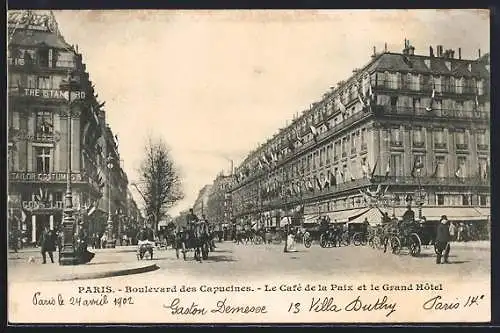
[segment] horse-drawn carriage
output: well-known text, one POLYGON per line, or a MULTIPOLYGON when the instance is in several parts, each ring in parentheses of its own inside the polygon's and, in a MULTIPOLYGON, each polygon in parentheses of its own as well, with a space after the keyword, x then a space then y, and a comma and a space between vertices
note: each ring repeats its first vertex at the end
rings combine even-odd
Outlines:
POLYGON ((403 248, 407 248, 411 256, 415 257, 420 255, 422 246, 422 228, 418 222, 414 220, 411 221, 394 223, 392 222, 385 227, 383 239, 390 244, 390 247, 393 254, 400 254, 403 248))

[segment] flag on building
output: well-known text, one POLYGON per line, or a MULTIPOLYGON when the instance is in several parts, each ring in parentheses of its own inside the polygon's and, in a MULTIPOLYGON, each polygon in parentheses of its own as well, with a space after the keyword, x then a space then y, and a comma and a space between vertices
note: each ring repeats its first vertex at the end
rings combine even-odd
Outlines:
POLYGON ((355 181, 355 178, 350 169, 349 167, 347 170, 349 174, 350 178, 351 181, 355 181))
POLYGON ((389 175, 391 171, 390 164, 390 159, 388 159, 385 172, 385 177, 387 178, 389 175))
POLYGON ((303 143, 303 139, 299 136, 299 133, 295 130, 294 129, 296 136, 296 138, 298 142, 303 143))
POLYGON ((362 161, 360 161, 362 172, 364 177, 368 177, 369 173, 369 169, 367 163, 362 161))
POLYGON ((336 101, 337 104, 342 114, 344 114, 346 112, 346 108, 344 104, 341 102, 339 98, 336 101))
POLYGON ((314 192, 314 187, 311 181, 308 181, 307 184, 308 189, 312 192, 313 190, 314 192))
POLYGON ((88 208, 87 212, 87 216, 90 216, 96 211, 97 207, 97 201, 93 201, 89 208, 88 208))
POLYGON ((431 97, 430 105, 427 108, 426 106, 426 111, 430 112, 431 111, 433 110, 433 106, 435 97, 435 89, 433 86, 431 97))
POLYGON ((438 167, 439 165, 436 161, 435 167, 433 173, 430 177, 433 178, 437 177, 438 171, 438 167))
POLYGON ((421 162, 420 157, 415 157, 411 173, 411 175, 414 179, 416 177, 416 173, 420 171, 423 167, 423 163, 421 162))
POLYGON ((322 189, 322 185, 320 180, 318 176, 315 177, 315 178, 317 189, 321 191, 322 189))
POLYGON ((318 134, 318 130, 312 125, 310 125, 310 128, 311 132, 315 138, 318 134))

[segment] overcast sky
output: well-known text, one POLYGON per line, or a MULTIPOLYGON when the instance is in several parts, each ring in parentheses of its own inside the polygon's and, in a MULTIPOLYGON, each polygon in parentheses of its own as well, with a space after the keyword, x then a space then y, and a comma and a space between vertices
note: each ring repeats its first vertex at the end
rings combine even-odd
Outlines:
POLYGON ((59 27, 67 42, 78 46, 101 101, 106 101, 107 118, 114 132, 119 135, 121 156, 130 181, 137 180, 137 168, 142 156, 144 141, 149 134, 162 137, 171 147, 173 156, 182 173, 186 198, 170 211, 172 216, 193 204, 201 187, 210 183, 221 170, 230 171, 230 158, 237 164, 254 148, 273 134, 298 112, 302 112, 339 81, 348 78, 354 68, 363 67, 369 60, 375 46, 379 52, 387 42, 389 51, 400 52, 407 37, 419 54, 428 54, 430 45, 462 50, 462 58, 477 58, 479 48, 483 54, 489 51, 489 15, 488 11, 468 10, 312 11, 55 11, 59 27))

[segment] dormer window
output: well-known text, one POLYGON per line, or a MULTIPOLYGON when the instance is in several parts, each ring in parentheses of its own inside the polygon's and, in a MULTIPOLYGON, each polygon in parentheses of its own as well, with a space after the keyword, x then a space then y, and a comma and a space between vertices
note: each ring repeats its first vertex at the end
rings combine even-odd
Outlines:
POLYGON ((451 62, 449 61, 445 61, 445 66, 446 64, 447 69, 451 71, 451 62))
POLYGON ((426 66, 430 69, 431 67, 431 60, 429 59, 425 59, 424 62, 426 66))

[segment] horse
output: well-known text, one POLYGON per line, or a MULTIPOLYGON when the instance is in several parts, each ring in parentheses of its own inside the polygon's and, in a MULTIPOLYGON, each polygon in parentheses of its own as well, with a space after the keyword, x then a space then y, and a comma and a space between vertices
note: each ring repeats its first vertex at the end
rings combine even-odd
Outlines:
POLYGON ((187 260, 187 256, 186 253, 190 250, 194 250, 194 259, 200 262, 204 260, 208 259, 208 253, 210 249, 210 234, 208 229, 208 225, 204 222, 193 225, 182 233, 178 234, 176 244, 176 254, 179 259, 179 253, 182 248, 183 256, 184 260, 187 260))

